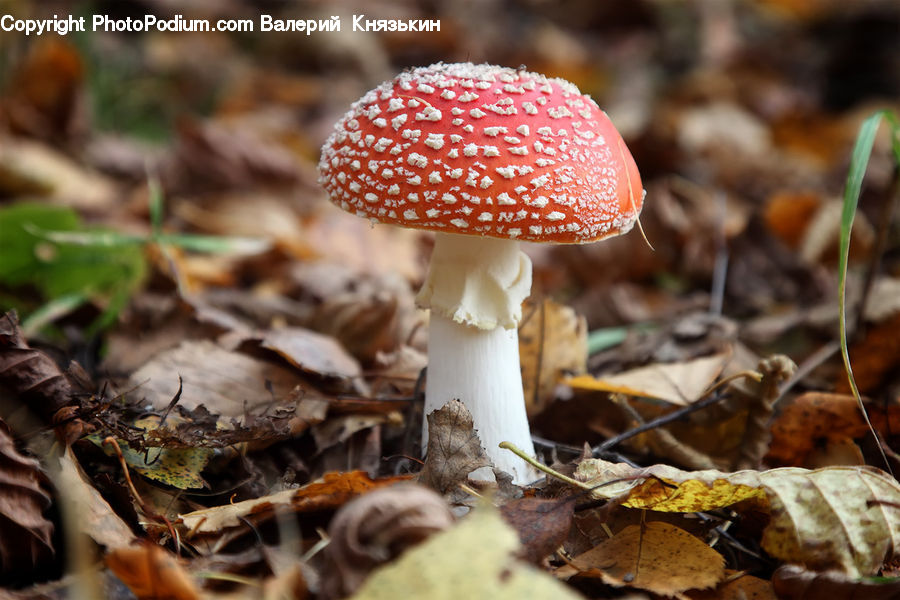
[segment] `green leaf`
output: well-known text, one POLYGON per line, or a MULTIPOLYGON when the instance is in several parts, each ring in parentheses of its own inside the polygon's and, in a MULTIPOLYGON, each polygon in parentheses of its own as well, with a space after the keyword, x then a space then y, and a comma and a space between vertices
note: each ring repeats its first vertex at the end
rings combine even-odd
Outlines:
POLYGON ((108 231, 86 229, 82 224, 78 216, 71 208, 35 203, 21 203, 0 209, 0 283, 13 288, 29 285, 37 289, 50 305, 48 310, 57 311, 64 306, 75 306, 74 298, 95 299, 121 309, 120 297, 128 297, 142 282, 147 268, 139 240, 134 237, 108 231))

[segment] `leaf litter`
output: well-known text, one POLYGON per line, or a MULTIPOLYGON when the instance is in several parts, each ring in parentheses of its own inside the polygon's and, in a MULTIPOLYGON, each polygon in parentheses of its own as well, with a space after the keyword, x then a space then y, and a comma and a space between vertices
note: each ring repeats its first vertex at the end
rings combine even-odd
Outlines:
MULTIPOLYGON (((355 544, 327 528, 381 493, 402 494, 411 476, 443 495, 391 517, 358 519, 381 566, 356 578, 363 597, 391 596, 423 580, 422 597, 634 597, 647 593, 689 598, 774 597, 893 597, 896 482, 866 465, 882 466, 830 346, 837 332, 835 250, 840 221, 837 198, 858 124, 877 107, 897 111, 896 44, 897 11, 886 1, 857 6, 770 0, 757 6, 587 3, 556 12, 536 4, 500 10, 491 2, 463 14, 444 1, 388 8, 385 18, 440 18, 441 32, 303 37, 256 44, 237 36, 105 36, 73 44, 49 38, 20 46, 16 34, 0 40, 7 61, 0 65, 0 305, 26 316, 23 327, 10 314, 0 321, 0 399, 11 442, 0 475, 39 482, 11 514, 32 519, 14 560, 44 570, 80 549, 47 534, 47 522, 75 520, 113 569, 137 597, 324 597, 327 553, 355 544), (549 481, 521 490, 498 471, 489 485, 469 473, 491 468, 462 409, 433 415, 425 464, 419 443, 428 322, 412 298, 424 274, 431 239, 415 231, 376 227, 325 204, 315 178, 316 151, 347 104, 400 68, 456 57, 528 67, 571 79, 608 110, 638 159, 649 195, 641 223, 656 252, 634 234, 587 247, 529 248, 538 290, 520 334, 523 377, 540 458, 570 476, 605 464, 604 485, 588 493, 549 481), (405 519, 448 510, 460 518, 406 537, 405 519), (111 233, 132 240, 165 235, 167 246, 104 247, 96 242, 111 233), (251 236, 255 254, 207 255, 234 237, 251 236), (148 169, 168 202, 162 215, 147 200, 148 169), (83 439, 116 440, 127 467, 83 439), (779 354, 798 364, 795 374, 764 363, 779 354), (744 370, 769 377, 767 384, 727 379, 744 370), (598 331, 614 332, 602 350, 586 355, 598 331), (540 571, 564 573, 582 571, 563 585, 540 571), (63 469, 44 484, 40 467, 63 469)), ((889 208, 895 189, 896 130, 877 138, 854 226, 850 260, 851 358, 874 426, 897 469, 897 253, 889 208)))

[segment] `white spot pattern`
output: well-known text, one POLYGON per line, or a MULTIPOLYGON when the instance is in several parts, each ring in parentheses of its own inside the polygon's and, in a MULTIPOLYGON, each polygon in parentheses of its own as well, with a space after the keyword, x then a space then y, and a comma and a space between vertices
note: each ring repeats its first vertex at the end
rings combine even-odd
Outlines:
POLYGON ((468 231, 476 235, 536 241, 543 239, 566 243, 585 242, 628 231, 637 217, 643 200, 639 176, 619 135, 596 104, 568 82, 522 71, 473 64, 439 64, 407 72, 371 91, 352 106, 324 145, 319 167, 321 182, 335 205, 376 222, 397 223, 414 222, 416 227, 442 231, 468 231))

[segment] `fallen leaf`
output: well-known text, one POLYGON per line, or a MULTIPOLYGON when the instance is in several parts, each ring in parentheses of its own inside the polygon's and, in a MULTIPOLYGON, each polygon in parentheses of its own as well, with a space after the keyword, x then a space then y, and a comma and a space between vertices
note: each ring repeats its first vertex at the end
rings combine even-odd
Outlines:
POLYGON ((422 281, 425 264, 422 258, 423 252, 421 246, 422 232, 411 229, 396 227, 373 227, 365 220, 323 204, 314 215, 315 219, 308 228, 306 240, 311 252, 330 262, 349 266, 353 272, 370 274, 391 273, 399 274, 410 281, 422 281))
POLYGON ((358 432, 388 422, 389 415, 379 414, 351 414, 342 416, 338 416, 325 420, 312 428, 312 434, 315 441, 317 450, 321 452, 340 443, 345 442, 358 432))
POLYGON ((171 553, 154 543, 144 543, 139 545, 113 549, 105 557, 106 564, 129 588, 139 600, 200 600, 200 593, 191 578, 171 553))
POLYGON ((248 119, 235 118, 203 121, 183 119, 179 122, 176 165, 182 181, 190 188, 213 189, 240 189, 262 184, 272 187, 293 185, 298 182, 298 163, 290 151, 276 141, 271 139, 248 119))
POLYGON ((778 598, 782 600, 815 600, 821 598, 832 600, 895 600, 900 597, 900 580, 892 578, 880 578, 876 580, 858 579, 836 571, 817 572, 805 569, 797 565, 783 565, 776 570, 772 577, 772 583, 778 598))
POLYGON ((455 526, 430 538, 395 561, 373 572, 352 600, 393 600, 397 598, 415 598, 419 600, 458 600, 462 598, 474 600, 520 600, 524 598, 574 600, 582 597, 569 588, 541 571, 513 559, 518 543, 516 534, 491 506, 481 506, 455 526))
POLYGON ((424 466, 418 477, 419 482, 443 494, 455 489, 459 483, 466 481, 469 473, 477 469, 490 466, 490 462, 474 429, 472 417, 465 405, 460 400, 452 400, 427 416, 429 436, 427 453, 424 466))
POLYGON ((71 448, 67 448, 65 452, 60 458, 57 486, 66 492, 62 501, 69 505, 68 512, 80 531, 87 535, 98 544, 110 548, 128 547, 136 537, 125 522, 114 512, 112 508, 91 483, 73 454, 71 448))
POLYGON ((772 439, 765 461, 772 466, 802 466, 808 464, 809 457, 823 443, 851 440, 865 435, 868 429, 859 410, 859 406, 855 398, 848 394, 836 394, 820 392, 808 392, 794 399, 792 403, 783 408, 771 426, 772 439))
MULTIPOLYGON (((851 357, 855 381, 861 394, 870 394, 879 387, 900 365, 900 336, 896 335, 900 327, 900 312, 896 312, 881 322, 867 329, 864 336, 850 347, 849 352, 851 357)), ((842 370, 835 383, 835 391, 839 393, 850 393, 849 384, 842 370)))
POLYGON ((351 499, 370 490, 408 480, 406 476, 378 479, 372 479, 364 472, 358 471, 326 473, 320 480, 295 489, 285 490, 268 496, 200 510, 180 515, 181 525, 192 535, 216 533, 228 528, 244 526, 242 519, 250 517, 264 518, 273 516, 276 510, 288 510, 294 512, 304 512, 336 509, 351 499))
POLYGON ((726 579, 713 590, 693 591, 687 595, 693 600, 778 600, 771 581, 745 574, 739 575, 732 571, 726 569, 726 579))
POLYGON ((0 190, 9 186, 12 191, 43 191, 54 203, 99 213, 111 210, 118 196, 111 180, 85 169, 61 153, 39 143, 0 135, 0 190))
POLYGON ((574 520, 574 508, 579 496, 571 496, 566 498, 542 498, 528 497, 511 500, 500 507, 500 512, 506 523, 515 529, 522 545, 521 557, 537 565, 546 557, 554 552, 561 546, 568 536, 574 520))
POLYGON ((686 598, 682 593, 692 589, 705 589, 715 586, 724 576, 724 557, 693 535, 671 524, 659 521, 652 521, 643 525, 631 525, 592 549, 572 559, 570 565, 556 571, 557 576, 565 577, 577 574, 598 577, 608 584, 617 587, 630 586, 666 596, 686 598))
POLYGON ((410 548, 420 543, 432 535, 451 526, 454 520, 445 500, 427 487, 406 483, 374 490, 347 503, 337 512, 329 527, 330 542, 323 553, 325 561, 321 574, 321 596, 323 600, 344 598, 355 592, 373 569, 394 559, 410 548))
POLYGON ((130 385, 135 388, 134 394, 142 395, 154 408, 165 409, 180 388, 179 375, 182 379, 182 392, 179 404, 190 410, 203 404, 210 412, 229 417, 239 417, 248 412, 270 407, 272 403, 285 399, 299 382, 299 378, 287 369, 240 353, 227 350, 210 341, 183 341, 178 347, 160 353, 130 376, 130 385))
MULTIPOLYGON (((0 317, 0 382, 8 389, 19 395, 31 408, 40 414, 48 422, 54 422, 57 416, 75 410, 74 390, 70 381, 51 358, 42 351, 29 347, 19 326, 17 315, 13 310, 0 317)), ((80 437, 89 426, 78 419, 68 420, 56 431, 69 444, 80 437)))
POLYGON ((45 488, 46 479, 37 460, 24 456, 16 449, 14 441, 5 423, 0 419, 0 574, 9 575, 19 571, 28 572, 52 556, 54 550, 52 541, 53 523, 45 517, 44 512, 51 506, 51 498, 45 488))
POLYGON ((302 370, 324 376, 346 378, 355 378, 361 376, 361 369, 358 362, 332 337, 317 333, 303 328, 292 327, 269 330, 261 336, 261 346, 274 351, 296 367, 302 370))
POLYGON ((829 467, 812 471, 798 468, 783 468, 766 471, 741 471, 729 473, 711 470, 687 472, 665 465, 656 465, 642 469, 595 459, 584 459, 578 466, 574 477, 592 487, 594 497, 614 500, 626 507, 668 512, 695 512, 730 506, 735 510, 752 509, 761 510, 770 514, 770 521, 763 533, 761 546, 773 557, 802 563, 815 570, 838 569, 852 576, 874 575, 900 545, 900 511, 893 507, 900 505, 900 484, 881 471, 871 467, 829 467), (614 480, 612 485, 601 485, 614 480))
POLYGON ((586 372, 587 354, 587 321, 571 308, 545 298, 541 303, 527 302, 523 310, 524 318, 518 330, 520 361, 526 406, 529 414, 539 414, 555 397, 556 387, 566 375, 576 375, 586 372))
POLYGON ((614 393, 620 393, 632 396, 660 399, 679 406, 691 404, 701 397, 722 371, 729 359, 728 353, 724 353, 682 362, 655 364, 638 368, 618 374, 596 378, 588 374, 568 379, 564 382, 573 388, 614 393))
MULTIPOLYGON (((147 447, 143 449, 134 449, 124 440, 116 441, 129 468, 147 478, 182 490, 203 488, 208 486, 200 474, 215 454, 215 449, 205 447, 185 448, 147 447)), ((152 415, 133 422, 133 428, 147 432, 159 429, 160 417, 152 415)), ((99 436, 92 435, 88 438, 110 456, 116 456, 115 451, 99 436)), ((166 419, 175 425, 179 418, 170 414, 166 419)))
POLYGON ((6 96, 0 104, 0 113, 10 129, 30 136, 49 140, 64 141, 81 133, 86 123, 83 98, 84 90, 85 66, 76 45, 60 37, 43 38, 29 46, 27 54, 8 79, 4 91, 6 96))

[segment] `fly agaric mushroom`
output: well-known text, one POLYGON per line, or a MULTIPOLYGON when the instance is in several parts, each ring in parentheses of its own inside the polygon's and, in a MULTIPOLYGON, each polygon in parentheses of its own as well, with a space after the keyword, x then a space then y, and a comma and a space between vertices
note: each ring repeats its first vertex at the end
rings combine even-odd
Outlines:
POLYGON ((531 262, 518 248, 518 241, 570 244, 590 242, 629 231, 638 218, 644 195, 637 167, 618 132, 596 103, 569 82, 519 70, 488 65, 440 64, 408 71, 374 89, 353 104, 324 145, 319 166, 320 180, 335 205, 371 221, 435 231, 435 243, 427 278, 417 297, 418 306, 431 309, 425 415, 454 399, 461 399, 471 413, 481 442, 495 467, 511 474, 518 484, 533 478, 531 467, 497 445, 506 440, 534 455, 525 408, 519 362, 517 332, 523 300, 531 293, 531 262))

